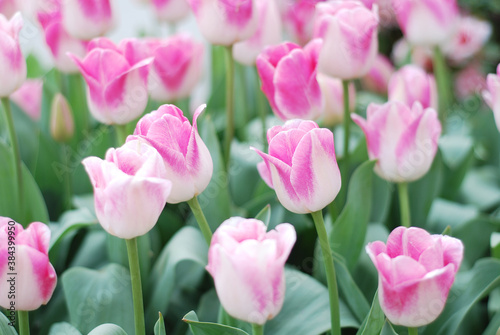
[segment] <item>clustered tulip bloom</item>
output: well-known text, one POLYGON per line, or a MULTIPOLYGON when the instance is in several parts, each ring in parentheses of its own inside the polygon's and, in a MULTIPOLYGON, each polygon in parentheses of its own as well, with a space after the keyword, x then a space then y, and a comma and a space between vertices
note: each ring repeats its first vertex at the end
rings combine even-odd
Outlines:
POLYGON ((487 77, 487 90, 483 91, 483 95, 484 99, 489 106, 493 110, 497 127, 500 130, 500 63, 497 68, 497 74, 489 74, 487 77))
POLYGON ((285 28, 295 42, 302 46, 308 43, 313 38, 314 19, 316 4, 325 0, 285 0, 283 1, 282 17, 285 28))
POLYGON ((157 17, 161 20, 169 22, 176 22, 181 20, 187 16, 190 12, 190 8, 187 0, 151 0, 155 10, 154 11, 157 17))
POLYGON ((145 234, 153 228, 166 203, 173 184, 167 178, 167 173, 162 158, 156 150, 141 140, 131 140, 118 149, 111 148, 107 151, 105 160, 95 157, 87 157, 82 162, 88 174, 94 189, 94 199, 96 215, 102 227, 110 234, 123 239, 131 239, 145 234))
POLYGON ((26 63, 21 51, 19 41, 19 33, 23 25, 23 20, 20 13, 16 13, 9 21, 0 13, 0 77, 3 78, 0 82, 0 97, 7 97, 19 88, 26 79, 27 73, 26 63))
POLYGON ((50 238, 50 229, 44 224, 40 222, 33 222, 25 230, 21 225, 6 217, 0 217, 0 306, 9 310, 13 301, 15 310, 24 311, 30 311, 38 309, 42 305, 47 304, 53 294, 57 281, 57 275, 49 260, 48 253, 50 238), (9 281, 12 276, 8 273, 16 273, 15 281, 9 281), (15 260, 8 260, 12 254, 15 260), (16 286, 13 291, 10 286, 16 286))
POLYGON ((113 27, 113 14, 110 0, 66 0, 61 1, 62 21, 67 32, 73 37, 84 40, 89 40, 103 35, 113 27))
POLYGON ((320 128, 314 121, 292 120, 286 122, 284 126, 275 126, 268 130, 267 137, 269 145, 269 154, 254 149, 265 161, 258 164, 259 173, 268 186, 275 189, 279 201, 288 210, 295 213, 311 213, 322 209, 334 200, 340 190, 341 184, 341 177, 336 159, 333 134, 329 129, 320 128))
POLYGON ((369 159, 376 159, 375 172, 383 179, 394 182, 408 182, 416 180, 423 176, 429 169, 437 151, 438 140, 441 133, 441 125, 436 111, 431 108, 424 109, 420 103, 415 103, 411 108, 399 101, 392 101, 383 105, 371 104, 367 107, 367 120, 356 114, 351 115, 352 120, 359 125, 365 134, 368 148, 369 159))
POLYGON ((389 236, 386 245, 381 241, 370 243, 366 246, 366 250, 378 271, 379 275, 378 294, 381 307, 388 319, 394 324, 409 327, 419 327, 429 324, 437 318, 444 308, 449 292, 461 263, 463 256, 463 245, 461 241, 455 238, 443 235, 431 235, 423 229, 412 227, 413 228, 397 227, 389 236))
POLYGON ((388 93, 388 89, 389 83, 391 77, 395 71, 394 67, 388 58, 382 54, 378 54, 374 62, 372 67, 369 71, 365 76, 361 78, 361 82, 364 88, 368 90, 379 94, 384 95, 388 93))
MULTIPOLYGON (((330 77, 319 72, 317 75, 317 80, 320 86, 323 101, 322 104, 322 113, 321 120, 325 126, 332 126, 341 123, 344 118, 344 112, 343 89, 342 81, 339 79, 330 77)), ((355 109, 356 92, 354 83, 350 82, 349 85, 349 107, 351 114, 355 109)))
POLYGON ((408 106, 412 106, 416 102, 420 102, 424 108, 438 108, 438 95, 436 83, 434 76, 426 73, 423 69, 415 65, 406 65, 393 74, 390 79, 388 89, 388 97, 390 101, 400 101, 404 103, 408 106))
POLYGON ((296 240, 296 233, 294 227, 287 223, 280 224, 273 230, 266 233, 266 227, 262 221, 237 217, 232 217, 221 224, 214 234, 209 249, 207 271, 213 276, 217 294, 223 307, 231 316, 251 323, 262 324, 276 316, 282 308, 285 292, 284 265, 296 240))

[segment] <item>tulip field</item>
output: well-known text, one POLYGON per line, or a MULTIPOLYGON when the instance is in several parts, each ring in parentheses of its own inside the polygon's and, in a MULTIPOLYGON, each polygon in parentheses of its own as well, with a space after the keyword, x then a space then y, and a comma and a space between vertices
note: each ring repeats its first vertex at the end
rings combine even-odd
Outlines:
POLYGON ((482 335, 500 335, 500 1, 462 0, 2 0, 0 10, 0 335, 482 335), (153 28, 136 29, 130 19, 136 16, 153 28), (117 26, 129 28, 125 37, 115 33, 117 26), (32 49, 37 37, 43 45, 32 49), (125 17, 122 8, 132 8, 125 17))

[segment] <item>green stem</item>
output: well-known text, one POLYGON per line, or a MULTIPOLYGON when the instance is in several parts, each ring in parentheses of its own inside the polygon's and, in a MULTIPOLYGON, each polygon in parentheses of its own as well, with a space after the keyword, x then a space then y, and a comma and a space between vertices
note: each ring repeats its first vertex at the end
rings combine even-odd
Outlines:
MULTIPOLYGON (((342 80, 343 90, 344 115, 343 124, 344 122, 344 140, 343 163, 343 169, 342 173, 343 181, 347 183, 349 170, 350 160, 349 150, 350 130, 350 122, 351 124, 349 101, 349 80, 342 80)), ((344 188, 347 184, 343 183, 344 188)))
MULTIPOLYGON (((65 197, 64 210, 68 210, 72 208, 72 187, 71 174, 66 171, 64 174, 65 197)), ((69 167, 70 165, 71 159, 70 154, 71 156, 71 149, 69 145, 70 144, 65 143, 61 146, 63 146, 63 159, 65 166, 69 167)))
POLYGON ((318 235, 320 246, 322 251, 327 280, 329 295, 331 318, 331 325, 332 335, 341 335, 340 320, 339 301, 335 270, 333 258, 329 243, 328 237, 321 210, 312 213, 313 220, 315 224, 318 235))
POLYGON ((400 182, 402 183, 398 183, 398 189, 400 206, 401 224, 402 226, 409 227, 411 226, 411 219, 410 212, 409 199, 408 184, 405 182, 400 182))
POLYGON ((264 152, 268 151, 267 150, 268 143, 267 142, 267 124, 266 126, 267 112, 266 99, 262 91, 261 92, 259 76, 256 66, 255 70, 257 81, 256 79, 257 86, 258 86, 256 91, 258 107, 259 116, 261 120, 262 130, 262 140, 264 152))
POLYGON ((410 327, 408 329, 408 335, 418 335, 418 328, 414 328, 410 327))
POLYGON ((28 335, 30 334, 29 323, 29 312, 27 311, 18 311, 19 327, 19 335, 28 335))
POLYGON ((199 204, 197 197, 196 196, 191 199, 192 200, 187 201, 187 202, 197 221, 201 231, 208 245, 210 245, 210 244, 212 237, 212 232, 209 225, 199 204))
POLYGON ((127 125, 115 125, 116 137, 116 142, 117 147, 122 146, 126 141, 128 134, 127 129, 127 125))
POLYGON ((439 46, 436 46, 434 50, 434 56, 433 61, 434 71, 437 87, 438 93, 439 115, 443 129, 446 124, 446 120, 448 109, 451 99, 450 85, 449 74, 449 69, 447 68, 446 61, 439 46))
POLYGON ((145 335, 145 330, 144 311, 142 289, 140 269, 138 253, 137 242, 137 238, 134 238, 126 240, 131 281, 132 289, 134 310, 135 332, 136 335, 145 335))
POLYGON ((226 123, 226 128, 224 148, 224 155, 226 167, 226 172, 229 171, 230 161, 230 151, 231 145, 234 135, 234 60, 232 54, 232 45, 225 48, 226 52, 226 123))
POLYGON ((252 325, 252 334, 255 335, 263 335, 264 333, 264 327, 263 325, 253 324, 252 325))

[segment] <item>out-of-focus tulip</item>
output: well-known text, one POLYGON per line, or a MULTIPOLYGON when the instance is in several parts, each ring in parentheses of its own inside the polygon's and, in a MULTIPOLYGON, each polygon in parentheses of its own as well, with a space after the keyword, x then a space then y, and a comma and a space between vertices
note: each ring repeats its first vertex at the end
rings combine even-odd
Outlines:
POLYGON ((223 307, 231 316, 248 322, 263 325, 266 321, 275 317, 281 310, 285 295, 285 285, 284 266, 296 240, 296 233, 294 227, 287 223, 280 224, 273 230, 266 233, 266 227, 262 221, 237 217, 232 217, 221 224, 214 234, 209 249, 207 271, 213 276, 217 294, 223 307))
POLYGON ((11 100, 15 103, 27 114, 35 121, 38 121, 41 117, 41 109, 43 86, 43 80, 39 79, 27 79, 21 87, 10 96, 11 100))
POLYGON ((394 44, 392 52, 391 57, 396 65, 400 67, 411 63, 420 67, 428 72, 432 72, 433 68, 433 53, 432 49, 426 46, 411 46, 406 39, 402 38, 394 44))
MULTIPOLYGON (((343 86, 341 80, 336 78, 332 78, 318 72, 317 79, 321 89, 323 100, 322 119, 324 126, 333 126, 342 122, 344 118, 343 86)), ((355 104, 356 92, 354 83, 349 83, 349 106, 351 114, 355 109, 355 104)))
POLYGON ((438 105, 438 96, 436 82, 433 75, 428 74, 418 66, 412 65, 406 65, 393 74, 389 82, 388 97, 390 101, 400 101, 411 107, 417 101, 422 104, 423 108, 432 108, 437 109, 438 105))
POLYGON ((18 3, 17 5, 18 0, 0 0, 0 13, 3 14, 6 18, 10 18, 19 10, 20 10, 18 3))
POLYGON ((369 104, 367 111, 367 120, 356 114, 351 115, 352 120, 359 125, 365 134, 368 148, 369 159, 376 159, 375 172, 383 179, 394 182, 408 182, 416 180, 423 176, 429 169, 437 151, 438 140, 441 133, 441 125, 436 111, 431 108, 424 109, 420 103, 415 103, 411 108, 399 101, 391 101, 383 105, 369 104))
POLYGON ((320 88, 316 78, 317 72, 317 57, 319 49, 321 46, 321 41, 318 39, 312 41, 302 49, 301 47, 295 44, 288 42, 266 48, 258 57, 256 63, 259 75, 262 82, 262 90, 268 99, 274 113, 279 117, 284 120, 294 119, 298 118, 305 119, 315 119, 320 117, 322 101, 320 88))
POLYGON ((125 124, 139 117, 143 112, 147 104, 148 98, 147 89, 148 67, 153 58, 146 59, 136 63, 130 58, 130 54, 122 51, 109 40, 101 38, 89 43, 89 51, 83 60, 70 54, 71 58, 76 62, 88 86, 87 99, 91 114, 99 121, 106 124, 125 124))
POLYGON ((19 224, 7 217, 0 217, 0 306, 6 309, 13 309, 21 311, 30 311, 38 309, 42 305, 47 304, 53 294, 57 281, 57 275, 49 260, 48 253, 50 238, 50 229, 44 224, 40 222, 32 222, 26 230, 19 224))
POLYGON ((455 238, 444 235, 431 235, 426 231, 420 228, 410 227, 412 228, 398 227, 389 235, 386 245, 381 241, 370 243, 365 248, 379 273, 378 294, 381 307, 388 319, 394 324, 409 327, 418 327, 426 325, 434 321, 442 311, 446 303, 447 297, 463 258, 463 245, 461 241, 455 238))
POLYGON ((165 205, 173 184, 167 178, 167 173, 161 156, 153 147, 140 140, 131 140, 118 149, 111 148, 107 151, 105 160, 95 157, 87 157, 82 162, 88 174, 94 189, 94 199, 96 214, 101 226, 110 234, 123 239, 131 239, 146 234, 154 227, 165 205))
POLYGON ((316 7, 317 13, 314 31, 314 36, 324 40, 319 56, 318 65, 318 71, 333 77, 344 79, 353 79, 362 77, 370 70, 378 52, 378 44, 377 29, 379 21, 376 8, 369 10, 359 1, 332 1, 324 3, 319 3, 316 7))
POLYGON ((455 93, 459 99, 464 99, 473 95, 479 95, 487 88, 486 81, 486 75, 482 72, 480 64, 476 63, 472 63, 457 73, 455 79, 455 93))
POLYGON ((497 74, 489 74, 487 77, 487 89, 483 93, 483 97, 486 102, 490 107, 493 110, 497 127, 500 131, 500 63, 497 68, 497 74))
POLYGON ((58 93, 54 96, 51 107, 50 124, 50 128, 51 134, 54 140, 58 142, 66 142, 70 140, 73 136, 74 132, 74 122, 72 113, 71 108, 68 103, 65 97, 60 93, 58 93))
POLYGON ((187 16, 191 11, 190 7, 187 0, 151 0, 155 10, 154 11, 156 16, 161 20, 169 22, 177 22, 181 20, 187 16))
POLYGON ((113 15, 110 0, 66 0, 61 1, 61 5, 63 24, 67 32, 73 37, 84 40, 89 40, 106 34, 113 26, 113 15))
POLYGON ((364 88, 370 91, 374 92, 378 94, 383 95, 387 94, 388 90, 389 81, 395 70, 393 65, 387 57, 379 53, 376 58, 372 67, 369 71, 365 76, 361 78, 361 82, 364 88))
POLYGON ((325 128, 319 128, 314 121, 292 120, 286 122, 284 126, 275 126, 268 130, 267 137, 269 145, 269 155, 253 148, 264 160, 257 167, 262 178, 270 187, 275 189, 278 199, 283 206, 292 212, 301 214, 315 212, 322 209, 334 200, 341 188, 341 178, 335 154, 333 133, 325 128))
POLYGON ((283 4, 282 14, 284 26, 293 41, 303 46, 309 42, 313 37, 314 17, 316 4, 325 0, 285 0, 283 4))
POLYGON ((26 63, 21 51, 19 41, 19 33, 23 25, 23 20, 20 13, 16 13, 9 21, 0 13, 0 78, 4 78, 0 82, 0 97, 7 97, 19 88, 20 88, 26 79, 27 72, 26 63))
POLYGON ((167 200, 168 203, 177 203, 189 200, 203 192, 211 180, 213 169, 213 164, 210 153, 198 133, 196 122, 206 105, 200 106, 194 113, 192 126, 181 110, 173 105, 163 105, 159 109, 144 116, 139 121, 134 132, 134 136, 129 137, 127 141, 137 138, 144 139, 157 149, 163 159, 168 179, 172 181, 172 190, 167 200))
POLYGON ((233 57, 239 62, 246 65, 251 65, 255 64, 256 59, 260 52, 267 46, 279 44, 282 40, 281 29, 282 31, 280 14, 275 0, 255 0, 258 13, 259 25, 257 31, 250 38, 235 44, 233 48, 233 57))
POLYGON ((397 20, 407 40, 413 45, 435 46, 445 42, 447 39, 451 38, 456 31, 459 17, 459 9, 456 0, 392 0, 393 7, 396 14, 397 20))
POLYGON ((187 0, 195 15, 199 29, 203 36, 211 43, 217 45, 224 45, 228 46, 240 41, 246 40, 254 34, 258 27, 258 17, 256 4, 256 0, 187 0))

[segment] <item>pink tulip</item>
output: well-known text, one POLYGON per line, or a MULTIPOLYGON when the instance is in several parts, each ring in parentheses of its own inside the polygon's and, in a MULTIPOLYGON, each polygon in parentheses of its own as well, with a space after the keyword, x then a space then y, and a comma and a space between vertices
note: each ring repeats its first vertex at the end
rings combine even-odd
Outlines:
POLYGON ((351 115, 352 120, 359 125, 365 134, 367 142, 369 158, 378 160, 375 166, 375 172, 382 178, 394 182, 408 182, 416 180, 423 176, 430 168, 437 150, 438 139, 441 133, 441 125, 438 119, 437 112, 431 108, 424 109, 420 103, 416 103, 410 108, 400 101, 391 101, 383 105, 369 104, 367 112, 367 120, 356 114, 351 115))
MULTIPOLYGON (((332 126, 341 123, 344 118, 343 86, 340 79, 330 77, 320 73, 318 73, 317 80, 320 86, 323 99, 322 107, 323 106, 321 118, 324 126, 332 126)), ((356 91, 354 83, 349 83, 349 101, 350 113, 354 112, 355 108, 356 91)))
POLYGON ((209 249, 207 270, 213 277, 218 297, 223 307, 231 316, 248 322, 263 325, 266 321, 275 317, 281 310, 285 294, 284 266, 294 244, 296 240, 296 233, 294 227, 287 223, 280 224, 273 230, 266 233, 266 227, 262 221, 237 217, 232 217, 221 224, 214 234, 209 249))
POLYGON ((411 107, 417 101, 421 103, 424 108, 432 108, 437 109, 438 105, 438 96, 436 82, 433 76, 428 74, 418 66, 412 65, 406 65, 393 74, 389 82, 388 97, 390 101, 400 101, 411 107))
POLYGON ((23 20, 20 13, 16 13, 9 21, 0 13, 0 77, 2 78, 0 81, 0 97, 7 97, 19 88, 25 81, 27 73, 26 63, 21 51, 19 41, 19 33, 23 25, 23 20))
POLYGON ((61 7, 63 20, 63 24, 67 32, 72 36, 78 39, 87 40, 101 36, 108 32, 113 26, 113 15, 110 0, 65 0, 61 2, 61 7))
POLYGON ((353 79, 362 77, 369 71, 375 60, 378 50, 378 44, 377 29, 379 21, 376 8, 369 10, 359 1, 332 1, 324 3, 320 3, 316 6, 317 12, 314 35, 324 40, 318 60, 319 72, 341 79, 353 79))
POLYGON ((366 250, 378 271, 379 275, 378 294, 381 307, 388 319, 394 324, 409 327, 418 327, 426 325, 434 321, 442 311, 446 303, 447 297, 463 258, 463 245, 461 241, 455 238, 444 235, 432 235, 420 228, 413 228, 397 227, 389 236, 386 245, 381 241, 370 243, 366 246, 366 250))
POLYGON ((251 65, 255 64, 257 56, 267 46, 279 44, 282 40, 281 27, 281 20, 279 10, 275 0, 255 0, 258 13, 259 25, 257 30, 250 38, 235 44, 233 48, 233 56, 236 61, 246 65, 251 65))
POLYGON ((282 14, 284 25, 292 40, 301 45, 307 44, 313 37, 314 18, 315 12, 316 4, 325 0, 284 0, 284 6, 282 14))
POLYGON ((322 100, 320 88, 316 78, 317 72, 317 57, 319 49, 321 46, 321 41, 317 39, 311 42, 302 49, 298 45, 288 42, 267 48, 258 56, 256 64, 262 83, 262 90, 268 99, 274 113, 279 117, 284 120, 299 118, 304 119, 315 119, 320 116, 322 100))
POLYGON ((18 3, 17 5, 18 0, 0 0, 0 13, 4 15, 6 18, 10 18, 20 9, 18 3))
POLYGON ((483 72, 481 68, 481 64, 477 63, 472 63, 457 73, 455 79, 455 92, 458 99, 464 99, 473 95, 479 95, 487 88, 486 81, 486 76, 483 72))
POLYGON ((500 131, 500 63, 497 68, 497 74, 488 74, 487 79, 487 89, 483 93, 483 98, 493 111, 497 127, 500 131))
POLYGON ((407 40, 414 45, 437 46, 444 42, 454 34, 458 24, 459 12, 456 0, 392 0, 393 7, 395 11, 398 22, 407 40))
POLYGON ((89 45, 89 51, 82 61, 73 55, 69 56, 76 62, 88 86, 87 99, 91 114, 99 121, 106 124, 125 124, 135 119, 141 115, 146 107, 148 99, 147 88, 148 67, 152 59, 147 59, 135 63, 130 54, 119 49, 109 40, 102 38, 92 41, 89 45))
POLYGON ((157 17, 161 20, 174 23, 179 21, 186 17, 191 11, 187 0, 151 0, 155 10, 154 11, 157 17))
POLYGON ((411 63, 420 67, 428 72, 433 72, 433 51, 431 47, 425 46, 411 46, 403 37, 394 44, 391 56, 395 64, 401 67, 409 63, 411 63))
POLYGON ((187 0, 189 3, 195 15, 199 29, 203 36, 211 43, 217 45, 232 45, 237 42, 250 38, 254 34, 258 27, 258 18, 256 4, 256 0, 187 0))
POLYGON ((292 120, 286 122, 284 126, 275 126, 268 130, 267 137, 269 144, 269 155, 253 148, 264 160, 257 167, 262 178, 270 187, 275 189, 278 199, 285 208, 292 212, 301 214, 315 212, 322 209, 334 200, 341 187, 341 178, 335 155, 333 132, 325 128, 319 128, 314 121, 292 120))
POLYGON ((163 105, 157 110, 146 115, 139 120, 133 136, 128 139, 142 138, 156 148, 163 158, 167 173, 167 179, 172 180, 172 190, 166 202, 173 204, 189 200, 203 192, 211 180, 213 169, 213 165, 210 153, 198 133, 196 121, 206 106, 202 105, 195 112, 193 118, 193 127, 180 109, 173 105, 163 105))
POLYGON ((143 141, 137 140, 131 140, 118 149, 111 148, 107 151, 105 160, 95 157, 87 157, 82 162, 88 174, 94 189, 94 199, 96 214, 101 226, 110 234, 123 239, 129 239, 144 235, 154 227, 165 205, 173 184, 167 179, 167 173, 161 157, 157 151, 143 141))
POLYGON ((41 116, 41 110, 43 87, 43 79, 27 79, 21 87, 10 96, 11 100, 17 105, 29 116, 35 121, 40 120, 41 116))
POLYGON ((385 95, 388 93, 388 89, 389 81, 395 70, 393 65, 387 57, 381 54, 378 54, 371 69, 369 71, 365 76, 361 78, 361 82, 364 88, 368 90, 376 93, 381 95, 385 95))
POLYGON ((57 281, 57 275, 49 260, 48 253, 51 230, 44 224, 40 222, 34 222, 26 229, 8 217, 0 217, 0 306, 8 310, 30 311, 38 309, 42 305, 47 304, 53 294, 57 281))

